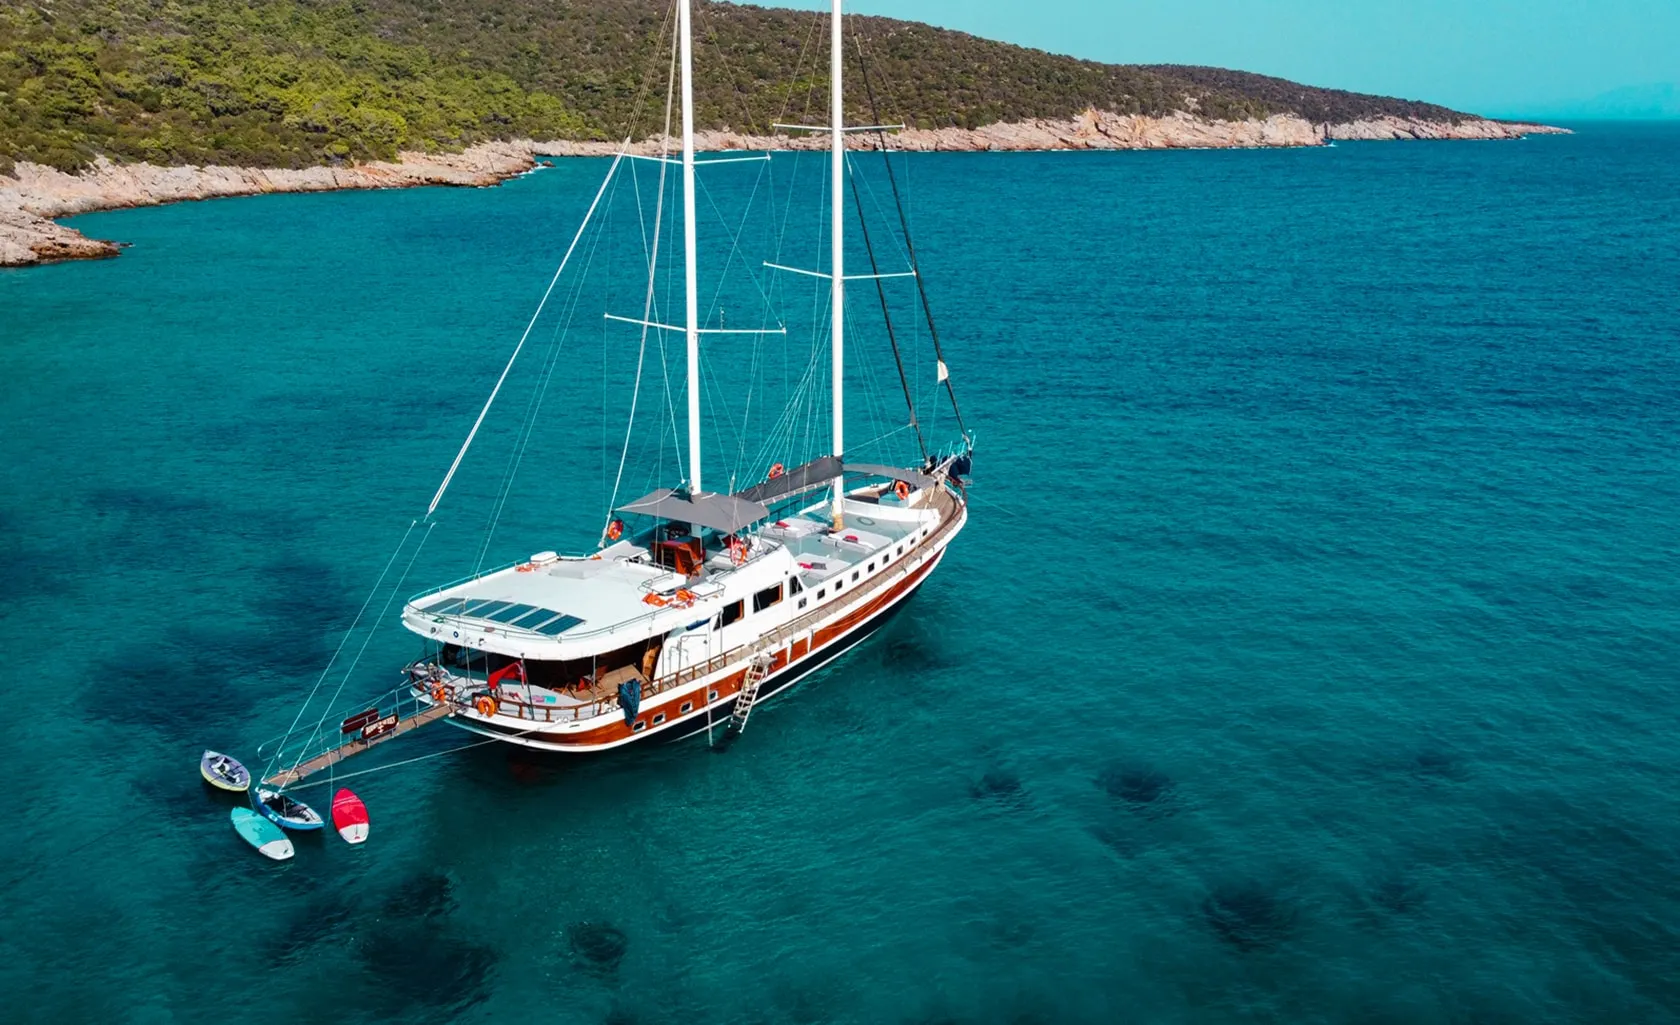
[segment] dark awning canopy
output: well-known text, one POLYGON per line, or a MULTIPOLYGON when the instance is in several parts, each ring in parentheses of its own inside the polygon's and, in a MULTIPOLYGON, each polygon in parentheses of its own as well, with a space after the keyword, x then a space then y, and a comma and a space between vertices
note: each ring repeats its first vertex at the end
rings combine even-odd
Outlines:
POLYGON ((934 478, 918 470, 907 468, 901 468, 880 464, 854 464, 849 463, 844 465, 845 473, 874 476, 880 476, 904 481, 919 488, 929 488, 937 483, 934 478))
POLYGON ((777 477, 736 493, 735 497, 755 502, 768 502, 806 489, 825 484, 842 473, 841 459, 827 454, 790 470, 777 477))
POLYGON ((769 515, 768 509, 762 503, 744 497, 703 492, 690 496, 683 495, 671 489, 660 489, 618 508, 618 512, 658 517, 709 528, 725 533, 733 533, 769 515))

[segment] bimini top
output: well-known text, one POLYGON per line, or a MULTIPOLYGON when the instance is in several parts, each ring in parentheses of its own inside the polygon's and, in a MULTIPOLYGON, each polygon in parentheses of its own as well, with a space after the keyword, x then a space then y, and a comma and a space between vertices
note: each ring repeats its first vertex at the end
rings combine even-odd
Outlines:
POLYGON ((846 463, 843 469, 848 473, 893 478, 921 488, 933 487, 937 483, 935 479, 927 474, 916 469, 895 467, 879 464, 846 463))
POLYGON ((702 492, 688 497, 671 489, 660 489, 617 508, 618 512, 653 516, 710 528, 725 533, 734 533, 751 524, 769 516, 769 510, 759 502, 737 496, 702 492))

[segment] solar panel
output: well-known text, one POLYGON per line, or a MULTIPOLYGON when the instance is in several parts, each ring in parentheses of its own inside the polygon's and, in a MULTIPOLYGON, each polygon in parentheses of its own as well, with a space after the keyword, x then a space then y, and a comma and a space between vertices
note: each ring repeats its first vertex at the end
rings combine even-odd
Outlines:
POLYGON ((542 608, 535 608, 529 613, 514 620, 507 621, 510 625, 528 629, 536 623, 545 622, 555 614, 553 610, 542 608))
POLYGON ((524 604, 510 604, 490 612, 475 613, 478 617, 501 623, 509 623, 539 609, 535 606, 524 604))
POLYGON ((556 636, 571 628, 584 622, 581 618, 563 614, 553 619, 532 628, 537 632, 549 636, 556 636))
POLYGON ((449 610, 452 606, 457 607, 464 603, 464 599, 458 598, 444 598, 419 609, 423 614, 438 614, 449 610))

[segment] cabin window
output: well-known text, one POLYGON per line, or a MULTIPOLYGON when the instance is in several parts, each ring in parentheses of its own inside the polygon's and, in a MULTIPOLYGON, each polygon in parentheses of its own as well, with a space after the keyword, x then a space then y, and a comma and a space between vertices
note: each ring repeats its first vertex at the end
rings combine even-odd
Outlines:
POLYGON ((685 702, 680 706, 679 713, 682 714, 687 714, 693 710, 693 702, 685 702))
POLYGON ((790 578, 789 585, 789 593, 792 595, 797 595, 803 592, 804 588, 800 580, 796 577, 790 578))
POLYGON ((826 589, 819 589, 817 592, 817 598, 819 601, 826 598, 826 589))
POLYGON ((713 629, 720 629, 740 620, 744 614, 744 602, 738 600, 722 610, 713 629))
POLYGON ((716 701, 719 695, 716 690, 710 690, 708 693, 708 701, 716 701))
POLYGON ((875 569, 875 562, 871 561, 867 566, 867 571, 872 573, 875 569))
POLYGON ((803 597, 798 600, 797 608, 801 609, 805 609, 807 605, 808 599, 803 597))
POLYGON ((754 612, 761 612, 782 600, 783 594, 783 585, 777 584, 756 593, 753 599, 753 606, 754 612))
POLYGON ((851 575, 851 580, 855 582, 859 579, 860 571, 854 570, 851 575))
POLYGON ((634 732, 640 732, 644 730, 646 726, 645 721, 638 719, 634 723, 632 728, 634 732))
POLYGON ((652 720, 652 725, 659 725, 665 722, 667 716, 663 713, 659 713, 654 716, 652 720))
POLYGON ((834 589, 837 594, 844 588, 844 581, 837 579, 834 583, 834 589))

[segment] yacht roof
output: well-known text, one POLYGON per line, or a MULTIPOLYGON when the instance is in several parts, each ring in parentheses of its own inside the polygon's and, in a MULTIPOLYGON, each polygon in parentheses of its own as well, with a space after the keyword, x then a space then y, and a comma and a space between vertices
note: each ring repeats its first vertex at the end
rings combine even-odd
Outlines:
POLYGON ((542 565, 506 568, 411 600, 403 609, 403 622, 412 632, 441 641, 520 657, 561 658, 584 657, 661 634, 712 614, 724 589, 715 583, 697 583, 690 588, 697 598, 691 607, 649 605, 643 600, 647 594, 684 586, 684 580, 661 568, 611 557, 612 548, 597 558, 569 558, 542 565))

